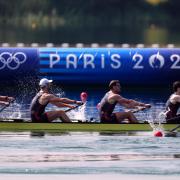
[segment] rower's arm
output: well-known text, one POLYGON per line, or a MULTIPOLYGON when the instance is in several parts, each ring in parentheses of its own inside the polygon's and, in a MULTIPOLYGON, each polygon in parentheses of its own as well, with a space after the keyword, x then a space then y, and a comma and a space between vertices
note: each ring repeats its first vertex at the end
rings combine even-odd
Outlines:
POLYGON ((171 94, 170 101, 171 103, 176 104, 178 101, 180 104, 180 95, 177 95, 173 94, 172 96, 171 94))
POLYGON ((127 108, 136 108, 134 107, 139 106, 146 107, 147 104, 142 103, 131 99, 127 99, 120 96, 117 98, 118 103, 126 107, 127 108))
POLYGON ((176 95, 174 98, 175 102, 179 102, 180 104, 180 95, 176 95))
POLYGON ((9 103, 4 101, 0 101, 0 105, 3 105, 8 106, 9 104, 9 103))
POLYGON ((74 106, 64 103, 60 102, 51 102, 51 104, 56 105, 58 107, 64 107, 73 108, 74 106))
POLYGON ((74 104, 81 105, 84 103, 82 101, 78 101, 66 98, 59 98, 58 97, 57 102, 67 103, 65 104, 74 104))
POLYGON ((72 108, 75 106, 72 106, 66 103, 62 102, 61 98, 57 97, 52 94, 51 94, 46 97, 49 103, 50 103, 57 106, 58 107, 65 107, 72 108))
POLYGON ((128 108, 130 108, 131 102, 131 100, 124 98, 121 96, 117 94, 116 94, 112 96, 110 96, 108 100, 110 104, 116 102, 120 103, 119 104, 128 108))
POLYGON ((49 102, 55 103, 54 102, 60 103, 59 102, 61 103, 70 104, 80 104, 83 102, 79 101, 73 100, 66 98, 60 98, 53 95, 49 98, 49 102))
POLYGON ((128 100, 130 101, 128 105, 130 109, 131 108, 136 108, 137 106, 146 107, 146 104, 133 100, 128 100))
POLYGON ((69 104, 73 104, 77 102, 76 100, 72 100, 68 98, 61 98, 61 102, 69 104))
POLYGON ((8 96, 0 96, 0 101, 7 101, 8 100, 8 96))
POLYGON ((69 104, 64 102, 63 99, 64 98, 61 98, 57 97, 52 94, 50 94, 49 96, 48 94, 47 100, 48 98, 48 102, 52 104, 57 106, 58 107, 65 107, 72 108, 75 107, 69 104))
POLYGON ((14 98, 13 97, 5 96, 0 96, 0 101, 9 102, 14 100, 14 98))

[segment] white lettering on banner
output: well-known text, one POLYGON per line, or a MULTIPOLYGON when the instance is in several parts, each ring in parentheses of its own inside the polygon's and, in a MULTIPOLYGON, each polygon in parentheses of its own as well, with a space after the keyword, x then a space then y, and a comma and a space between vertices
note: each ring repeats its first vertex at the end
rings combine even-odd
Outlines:
MULTIPOLYGON (((79 60, 82 59, 83 61, 83 67, 84 69, 89 68, 95 69, 95 56, 91 54, 82 54, 79 56, 79 60)), ((78 66, 78 56, 74 54, 68 54, 65 60, 66 66, 67 69, 72 68, 76 69, 78 66)), ((121 67, 120 56, 119 54, 112 54, 110 57, 111 62, 110 64, 112 68, 117 69, 121 67)), ((50 68, 54 68, 54 66, 58 64, 60 62, 60 58, 61 59, 59 54, 50 54, 50 68)), ((103 54, 101 54, 100 59, 100 66, 103 70, 105 67, 105 55, 103 54)))
POLYGON ((50 54, 50 68, 54 68, 52 67, 60 61, 60 56, 57 54, 50 54))
POLYGON ((111 54, 111 59, 114 63, 115 61, 115 64, 111 64, 111 66, 113 69, 117 69, 121 67, 120 56, 119 54, 113 54, 112 56, 111 54))
POLYGON ((101 68, 104 69, 105 67, 105 58, 104 54, 101 54, 101 68))
POLYGON ((140 54, 136 53, 135 55, 134 53, 132 60, 136 62, 134 66, 133 65, 133 69, 142 69, 145 67, 141 65, 140 65, 143 60, 143 56, 140 54))
POLYGON ((27 57, 25 53, 21 52, 17 52, 13 54, 9 52, 4 52, 0 54, 0 70, 4 69, 6 67, 11 70, 15 70, 18 69, 21 64, 25 63, 25 62, 27 59, 27 57))
POLYGON ((84 59, 83 57, 84 63, 84 68, 86 69, 89 64, 93 70, 95 67, 94 60, 94 56, 91 54, 84 54, 84 59))
POLYGON ((77 66, 78 63, 77 62, 78 60, 76 55, 72 54, 68 54, 67 57, 67 62, 66 60, 67 64, 66 62, 66 68, 70 68, 70 65, 72 65, 76 70, 77 66))
POLYGON ((173 63, 174 62, 172 66, 171 65, 171 69, 180 69, 180 65, 179 66, 177 64, 179 63, 180 64, 180 57, 178 54, 175 54, 171 55, 170 59, 173 63))
MULTIPOLYGON (((63 60, 65 64, 63 64, 67 69, 72 68, 77 69, 78 67, 78 63, 82 63, 81 67, 85 69, 89 68, 93 69, 98 68, 105 69, 105 67, 109 66, 113 69, 117 69, 121 68, 123 62, 121 62, 121 55, 117 54, 108 54, 108 57, 104 54, 100 54, 99 56, 91 54, 85 54, 83 53, 78 56, 78 55, 71 53, 72 54, 67 54, 67 56, 63 56, 63 60)), ((165 64, 165 58, 158 52, 157 54, 153 54, 148 58, 144 59, 143 55, 139 53, 135 53, 132 57, 132 62, 134 62, 132 65, 132 69, 145 69, 144 65, 148 65, 149 63, 150 68, 157 69, 161 69, 165 64), (143 64, 144 60, 146 60, 146 64, 143 64)), ((13 60, 17 63, 17 67, 14 67, 14 69, 19 67, 18 66, 21 64, 26 60, 26 55, 21 54, 24 58, 25 60, 23 61, 18 62, 16 55, 17 55, 17 53, 13 55, 7 52, 0 54, 0 69, 2 69, 6 66, 10 68, 11 68, 9 64, 13 60), (8 57, 6 61, 4 56, 5 54, 9 56, 8 57)), ((170 66, 171 69, 180 69, 180 55, 176 54, 172 54, 171 56, 170 54, 170 61, 166 61, 168 63, 168 67, 170 66), (169 64, 170 62, 173 64, 169 64)), ((49 54, 50 60, 49 68, 55 68, 56 65, 59 64, 61 59, 60 54, 49 54)), ((128 56, 127 62, 131 60, 131 54, 129 58, 128 56)))

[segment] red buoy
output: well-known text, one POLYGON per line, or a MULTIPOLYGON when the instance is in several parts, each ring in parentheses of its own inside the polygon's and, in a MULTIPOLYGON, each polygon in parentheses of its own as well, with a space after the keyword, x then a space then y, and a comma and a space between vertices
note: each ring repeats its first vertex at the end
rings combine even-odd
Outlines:
POLYGON ((163 135, 164 134, 160 131, 156 131, 155 133, 154 131, 154 136, 157 137, 162 137, 163 135))
POLYGON ((82 92, 80 95, 81 101, 83 102, 87 101, 87 98, 88 96, 86 92, 82 92))

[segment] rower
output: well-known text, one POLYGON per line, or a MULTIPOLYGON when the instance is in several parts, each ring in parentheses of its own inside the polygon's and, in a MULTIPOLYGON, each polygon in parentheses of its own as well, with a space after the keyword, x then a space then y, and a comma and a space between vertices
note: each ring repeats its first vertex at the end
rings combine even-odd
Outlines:
POLYGON ((128 123, 136 123, 138 122, 135 116, 132 111, 124 112, 117 112, 113 113, 113 111, 115 108, 116 104, 119 104, 125 107, 130 108, 137 108, 135 107, 140 106, 146 108, 148 108, 152 106, 149 104, 145 104, 134 100, 128 99, 125 98, 120 95, 121 89, 120 83, 119 80, 112 80, 109 85, 109 90, 102 99, 99 105, 98 106, 100 115, 100 119, 102 123, 121 123, 125 120, 127 119, 128 121, 128 123))
POLYGON ((33 99, 31 103, 30 109, 31 113, 31 118, 32 122, 50 122, 58 118, 59 118, 63 121, 61 122, 71 122, 71 121, 67 115, 64 110, 56 110, 45 112, 45 109, 46 107, 49 103, 54 105, 58 107, 67 107, 72 109, 76 107, 74 104, 80 105, 83 103, 80 101, 78 101, 66 98, 60 98, 56 96, 50 92, 52 81, 45 78, 44 78, 40 80, 39 87, 40 85, 40 90, 37 94, 33 99))
POLYGON ((167 101, 166 106, 166 113, 165 111, 166 119, 167 123, 180 123, 180 113, 179 115, 178 110, 180 107, 180 81, 177 81, 173 83, 173 89, 174 93, 171 95, 167 101))

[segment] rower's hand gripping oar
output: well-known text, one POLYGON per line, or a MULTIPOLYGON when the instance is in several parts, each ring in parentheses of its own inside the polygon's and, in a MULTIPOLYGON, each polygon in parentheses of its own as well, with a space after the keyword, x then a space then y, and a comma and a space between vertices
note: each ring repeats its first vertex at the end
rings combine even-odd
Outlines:
POLYGON ((83 105, 85 103, 81 102, 83 103, 77 105, 72 108, 70 108, 64 111, 67 112, 68 112, 79 107, 83 105))
POLYGON ((10 106, 10 104, 14 102, 16 100, 14 98, 10 100, 9 103, 4 105, 0 110, 1 113, 5 108, 6 108, 10 106))
POLYGON ((151 105, 149 104, 145 105, 147 106, 140 107, 136 109, 131 111, 133 113, 137 113, 137 112, 145 110, 151 108, 151 105))
POLYGON ((77 101, 78 105, 77 105, 72 108, 65 110, 65 112, 68 112, 81 106, 84 104, 86 104, 84 103, 88 100, 87 99, 88 96, 86 92, 82 92, 80 95, 80 97, 81 101, 77 101))

